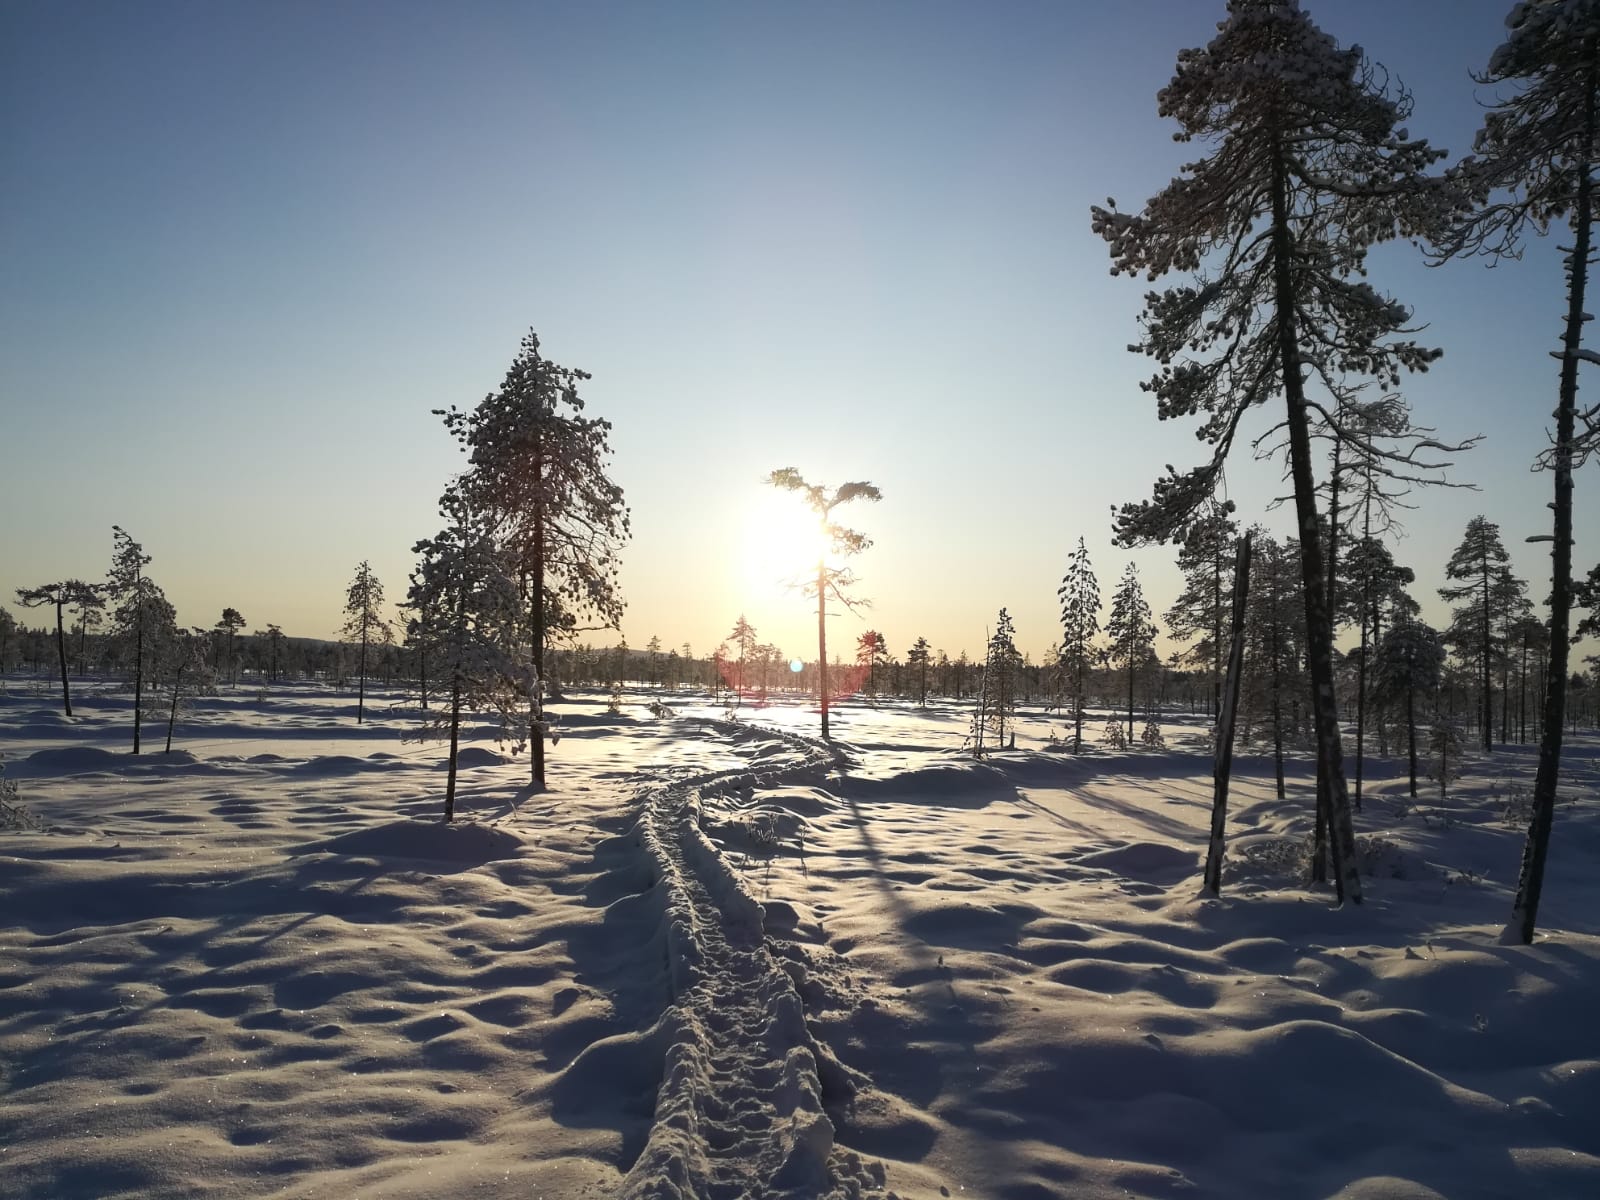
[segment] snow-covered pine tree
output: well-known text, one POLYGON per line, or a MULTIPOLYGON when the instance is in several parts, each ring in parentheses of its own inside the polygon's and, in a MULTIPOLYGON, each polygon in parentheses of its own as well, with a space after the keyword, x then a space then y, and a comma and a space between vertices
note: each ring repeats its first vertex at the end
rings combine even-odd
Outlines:
POLYGON ((358 724, 364 720, 364 696, 367 674, 369 645, 374 643, 386 645, 392 640, 393 631, 381 612, 384 596, 382 584, 372 571, 367 560, 362 560, 346 593, 345 611, 346 619, 340 633, 345 640, 359 646, 358 724))
POLYGON ((1106 632, 1110 641, 1109 656, 1112 663, 1127 673, 1128 714, 1126 740, 1131 743, 1134 736, 1135 700, 1135 683, 1139 669, 1146 666, 1152 654, 1157 631, 1134 564, 1129 563, 1113 597, 1106 632))
POLYGON ((111 634, 124 653, 130 653, 134 687, 134 707, 133 754, 141 753, 141 732, 145 685, 152 677, 154 663, 161 643, 175 627, 175 613, 159 587, 143 570, 152 560, 121 526, 114 525, 114 552, 105 592, 116 604, 112 620, 111 634))
MULTIPOLYGON (((771 472, 767 482, 781 490, 799 492, 817 518, 825 547, 837 558, 851 557, 870 547, 871 540, 858 531, 843 526, 832 519, 834 508, 858 499, 877 501, 881 499, 881 490, 866 481, 848 482, 831 491, 826 486, 810 484, 792 467, 771 472)), ((814 591, 818 608, 818 690, 823 741, 830 741, 828 668, 826 648, 827 599, 831 595, 849 608, 862 602, 847 596, 847 589, 856 581, 848 567, 830 565, 825 554, 818 560, 815 583, 806 587, 808 593, 814 591)))
POLYGON ((1499 580, 1510 560, 1502 543, 1498 526, 1480 514, 1469 520, 1464 536, 1446 566, 1446 577, 1460 583, 1439 588, 1440 597, 1450 602, 1467 602, 1453 610, 1453 621, 1445 636, 1447 641, 1461 648, 1464 656, 1476 660, 1479 686, 1481 740, 1485 752, 1493 749, 1493 706, 1492 669, 1498 650, 1496 622, 1499 580))
POLYGON ((988 637, 981 680, 976 695, 970 741, 975 757, 981 757, 986 747, 1005 749, 1008 729, 1014 734, 1017 680, 1021 659, 1016 647, 1014 624, 1005 608, 1000 608, 994 633, 988 637))
POLYGON ((207 630, 174 628, 170 637, 164 640, 156 666, 158 678, 170 688, 171 696, 164 753, 171 752, 176 721, 185 700, 201 694, 214 686, 216 676, 205 652, 209 638, 207 630))
POLYGON ((1566 251, 1567 307, 1560 351, 1553 352, 1561 362, 1553 444, 1541 463, 1553 471, 1552 583, 1543 725, 1530 826, 1508 935, 1531 943, 1535 928, 1558 782, 1567 696, 1573 536, 1573 471, 1600 446, 1600 406, 1578 411, 1578 363, 1600 361, 1600 355, 1583 346, 1587 284, 1593 257, 1597 165, 1600 161, 1600 0, 1527 0, 1514 5, 1507 19, 1508 34, 1477 81, 1495 89, 1471 156, 1453 172, 1475 200, 1472 212, 1438 243, 1441 257, 1469 253, 1519 258, 1524 237, 1563 223, 1574 237, 1566 251))
POLYGON ((64 710, 66 717, 72 715, 63 614, 68 605, 78 605, 84 613, 103 604, 100 596, 101 586, 74 579, 69 579, 31 588, 17 588, 17 604, 28 608, 47 605, 55 607, 56 636, 64 710))
POLYGON ((1087 678, 1098 655, 1092 642, 1099 631, 1100 596, 1098 584, 1082 537, 1080 537, 1058 591, 1063 637, 1060 652, 1060 663, 1067 682, 1073 708, 1074 735, 1073 746, 1075 754, 1081 752, 1087 678))
MULTIPOLYGON (((601 628, 618 629, 623 607, 618 575, 620 547, 630 535, 629 516, 621 488, 607 476, 610 422, 584 416, 578 385, 591 377, 587 372, 558 365, 542 356, 538 335, 529 330, 498 391, 487 395, 471 412, 436 410, 470 457, 470 466, 455 487, 481 516, 498 544, 506 550, 528 610, 533 673, 546 686, 554 686, 555 674, 547 660, 556 639, 571 639, 585 619, 599 620, 601 628)), ((545 782, 545 747, 539 727, 532 730, 531 778, 537 786, 545 782)))
POLYGON ((1312 412, 1330 415, 1307 385, 1318 381, 1333 395, 1353 376, 1392 385, 1403 370, 1423 370, 1439 353, 1402 337, 1412 314, 1365 283, 1365 257, 1371 244, 1399 235, 1426 235, 1440 221, 1442 205, 1422 175, 1442 154, 1405 133, 1409 96, 1387 94, 1357 48, 1342 49, 1292 0, 1230 0, 1227 17, 1207 47, 1180 52, 1175 78, 1159 95, 1160 113, 1178 120, 1178 141, 1205 140, 1215 147, 1134 215, 1117 211, 1114 203, 1092 209, 1093 228, 1110 243, 1114 273, 1144 274, 1151 280, 1174 271, 1194 274, 1195 282, 1149 296, 1139 350, 1162 364, 1148 384, 1163 418, 1205 414, 1200 435, 1215 447, 1205 465, 1157 480, 1152 500, 1123 506, 1117 517, 1117 537, 1124 545, 1179 536, 1213 494, 1245 414, 1281 393, 1285 403, 1284 431, 1300 541, 1301 581, 1311 643, 1311 704, 1333 823, 1339 897, 1359 904, 1361 889, 1341 753, 1334 685, 1333 646, 1311 450, 1312 412))
POLYGON ((513 566, 492 535, 487 518, 475 513, 460 494, 450 491, 441 501, 441 514, 448 522, 441 532, 414 545, 420 561, 411 576, 407 606, 424 627, 419 633, 431 648, 440 685, 447 690, 448 704, 425 715, 425 725, 449 737, 447 781, 443 820, 449 823, 454 817, 461 715, 466 710, 491 712, 498 719, 498 737, 519 751, 531 730, 535 738, 544 735, 544 722, 538 680, 529 667, 527 613, 513 566))

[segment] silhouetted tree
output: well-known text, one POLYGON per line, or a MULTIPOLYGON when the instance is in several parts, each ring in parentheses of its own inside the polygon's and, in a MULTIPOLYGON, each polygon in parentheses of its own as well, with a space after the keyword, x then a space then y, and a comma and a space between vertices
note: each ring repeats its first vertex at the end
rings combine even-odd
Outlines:
MULTIPOLYGON (((833 509, 858 499, 877 501, 881 499, 881 490, 866 481, 851 481, 830 492, 825 485, 811 485, 793 467, 772 471, 768 482, 779 489, 801 493, 808 506, 817 517, 825 545, 835 555, 842 558, 855 555, 870 547, 871 541, 864 534, 839 524, 832 519, 833 509)), ((847 596, 846 591, 855 581, 853 574, 846 566, 830 566, 825 553, 818 561, 814 586, 818 608, 818 689, 823 741, 830 741, 828 669, 826 649, 827 597, 831 595, 850 608, 862 602, 847 596)))
POLYGON ((1391 628, 1377 647, 1374 695, 1378 702, 1388 705, 1403 703, 1407 733, 1410 795, 1415 798, 1417 791, 1418 762, 1416 733, 1417 727, 1416 705, 1418 696, 1429 697, 1439 686, 1444 658, 1443 642, 1435 631, 1420 622, 1408 620, 1391 628))
POLYGON ((381 613, 384 595, 381 583, 372 571, 368 562, 364 560, 359 564, 355 577, 347 589, 345 606, 346 620, 341 632, 344 639, 359 645, 358 724, 364 720, 364 693, 367 674, 369 644, 375 643, 386 645, 392 641, 392 629, 381 613))
POLYGON ((100 598, 100 586, 72 579, 30 588, 17 588, 17 603, 24 607, 53 606, 55 611, 56 637, 64 711, 67 716, 72 716, 63 615, 64 608, 70 605, 98 605, 104 603, 100 598))
POLYGON ((238 610, 231 607, 225 607, 215 628, 226 636, 226 653, 227 671, 230 682, 237 682, 237 673, 234 652, 235 634, 247 624, 238 610))
POLYGON ((1494 634, 1499 582, 1510 559, 1501 541, 1498 526, 1480 515, 1469 520, 1463 540, 1453 553, 1445 568, 1448 579, 1461 581, 1458 585, 1439 588, 1440 597, 1451 602, 1468 601, 1453 611, 1454 619, 1445 636, 1448 641, 1463 648, 1466 655, 1478 659, 1482 743, 1485 751, 1492 751, 1492 668, 1497 646, 1494 634))
POLYGON ((925 707, 927 698, 927 679, 931 650, 930 646, 925 637, 919 637, 906 654, 907 666, 917 669, 918 685, 918 700, 919 706, 925 707))
POLYGON ((141 753, 141 728, 144 690, 161 636, 175 623, 173 610, 158 587, 143 570, 152 560, 125 530, 115 524, 113 561, 104 591, 117 605, 113 617, 112 635, 132 650, 132 668, 134 683, 134 709, 133 754, 141 753))

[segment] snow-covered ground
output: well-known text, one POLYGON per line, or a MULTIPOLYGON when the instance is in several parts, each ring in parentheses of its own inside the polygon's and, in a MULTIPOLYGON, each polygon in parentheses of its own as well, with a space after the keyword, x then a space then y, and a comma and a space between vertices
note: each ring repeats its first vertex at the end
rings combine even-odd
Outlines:
POLYGON ((1596 1197, 1600 1189, 1600 740, 1573 739, 1536 945, 1500 945, 1523 837, 1516 796, 1531 784, 1532 753, 1515 747, 1475 760, 1441 803, 1432 784, 1408 813, 1398 761, 1370 766, 1363 814, 1368 903, 1339 911, 1297 878, 1312 789, 1302 769, 1277 801, 1266 757, 1238 758, 1222 899, 1198 899, 1211 787, 1198 727, 1168 726, 1169 751, 1063 753, 1059 718, 1024 717, 1015 749, 978 764, 958 753, 967 716, 956 708, 850 704, 835 710, 837 753, 819 745, 804 707, 741 708, 736 724, 703 697, 667 696, 673 715, 657 721, 634 693, 618 717, 592 696, 567 701, 545 793, 479 730, 464 750, 458 823, 442 827, 442 747, 401 738, 412 722, 381 692, 358 729, 352 698, 306 687, 223 694, 182 724, 175 752, 128 756, 129 700, 89 688, 67 720, 48 691, 15 685, 0 700, 0 751, 42 831, 0 832, 0 1195, 10 1196, 785 1197, 1596 1197))

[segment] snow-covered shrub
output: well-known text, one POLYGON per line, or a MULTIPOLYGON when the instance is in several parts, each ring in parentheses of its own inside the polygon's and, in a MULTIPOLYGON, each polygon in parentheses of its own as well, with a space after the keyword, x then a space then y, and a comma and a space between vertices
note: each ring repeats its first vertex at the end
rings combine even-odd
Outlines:
POLYGON ((3 778, 4 765, 0 762, 0 831, 18 831, 36 829, 38 824, 31 814, 18 800, 18 790, 15 782, 3 778))
POLYGON ((1357 865, 1362 875, 1369 877, 1401 879, 1413 878, 1416 873, 1414 860, 1394 842, 1386 837, 1374 834, 1359 836, 1355 839, 1357 865))
POLYGON ((1114 749, 1125 749, 1128 745, 1127 735, 1121 722, 1114 720, 1107 722, 1102 735, 1102 741, 1114 749))
POLYGON ((1157 719, 1152 716, 1147 721, 1141 735, 1141 743, 1148 748, 1163 749, 1167 746, 1157 719))

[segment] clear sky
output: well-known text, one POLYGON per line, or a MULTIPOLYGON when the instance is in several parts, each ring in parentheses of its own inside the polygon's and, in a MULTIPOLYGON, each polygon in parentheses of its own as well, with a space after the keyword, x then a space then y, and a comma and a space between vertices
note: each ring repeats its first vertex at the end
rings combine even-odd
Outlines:
MULTIPOLYGON (((624 562, 627 637, 708 651, 744 611, 764 639, 803 655, 815 633, 804 602, 773 580, 789 567, 763 523, 772 511, 766 473, 788 465, 819 481, 872 480, 885 498, 850 514, 878 543, 856 563, 873 610, 835 618, 834 646, 877 626, 897 656, 919 634, 946 651, 977 650, 1002 604, 1037 659, 1057 637, 1055 587, 1081 534, 1108 598, 1127 561, 1137 562, 1158 615, 1177 593, 1171 548, 1113 549, 1110 506, 1144 497, 1163 464, 1197 461, 1191 426, 1161 425, 1138 384, 1150 363, 1128 352, 1145 284, 1111 276, 1087 209, 1109 195, 1136 210, 1186 159, 1155 107, 1179 49, 1207 41, 1224 5, 1210 0, 979 4, 337 3, 9 3, 0 13, 0 595, 63 576, 102 577, 116 522, 139 538, 185 623, 212 625, 225 604, 296 635, 332 636, 355 564, 369 558, 394 601, 403 595, 414 540, 437 529, 436 498, 461 460, 431 408, 472 404, 495 387, 529 326, 555 361, 592 372, 588 409, 615 422, 613 473, 631 502, 635 535, 624 562)), ((1413 307, 1446 358, 1406 389, 1419 419, 1449 436, 1486 435, 1456 473, 1482 490, 1422 495, 1395 555, 1418 572, 1417 594, 1437 622, 1443 564, 1475 512, 1497 521, 1536 600, 1547 594, 1548 552, 1522 538, 1548 529, 1549 476, 1529 473, 1554 407, 1563 282, 1553 245, 1491 272, 1475 261, 1429 271, 1406 246, 1375 254, 1371 281, 1413 307)), ((1470 77, 1499 39, 1509 0, 1328 0, 1308 6, 1331 35, 1363 46, 1415 91, 1412 133, 1464 153, 1480 115, 1470 77)), ((1248 518, 1280 490, 1276 466, 1238 463, 1229 481, 1248 518)), ((1578 572, 1600 558, 1593 466, 1578 478, 1578 572)))

